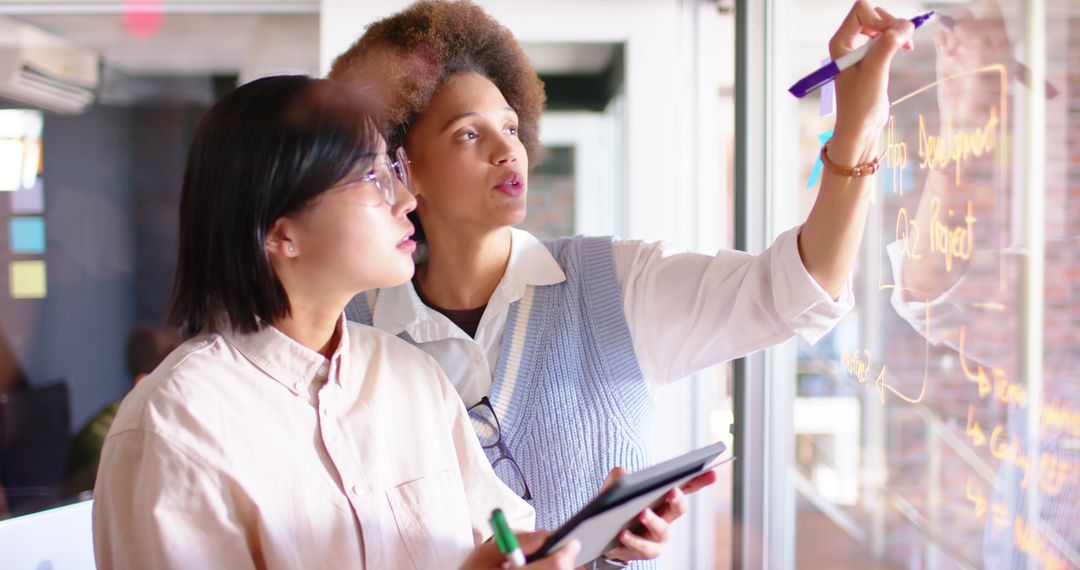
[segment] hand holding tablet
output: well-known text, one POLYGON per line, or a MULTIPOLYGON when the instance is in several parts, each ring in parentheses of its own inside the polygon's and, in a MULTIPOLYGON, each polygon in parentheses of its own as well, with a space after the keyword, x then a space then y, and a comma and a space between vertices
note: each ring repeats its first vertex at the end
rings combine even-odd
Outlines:
MULTIPOLYGON (((665 553, 674 523, 690 511, 690 496, 717 482, 719 475, 716 470, 707 470, 687 482, 677 486, 670 490, 657 501, 656 505, 640 512, 634 524, 617 536, 618 546, 602 554, 605 561, 616 563, 627 563, 657 559, 665 553)), ((610 472, 601 489, 607 489, 618 477, 626 476, 627 470, 620 468, 616 468, 610 472)))
POLYGON ((638 515, 647 508, 657 510, 664 504, 666 495, 673 489, 681 486, 719 465, 716 459, 726 450, 723 443, 715 443, 632 474, 617 479, 561 527, 552 533, 542 547, 528 557, 530 562, 547 556, 572 540, 578 540, 582 545, 575 564, 582 565, 621 545, 618 537, 623 530, 639 527, 638 515))

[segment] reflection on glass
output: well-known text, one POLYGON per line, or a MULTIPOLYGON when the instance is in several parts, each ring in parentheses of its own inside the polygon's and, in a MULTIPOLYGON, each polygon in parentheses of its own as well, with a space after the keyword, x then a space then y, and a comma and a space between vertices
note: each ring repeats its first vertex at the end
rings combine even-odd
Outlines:
MULTIPOLYGON (((1080 162, 1072 131, 1078 131, 1080 96, 1064 88, 1080 79, 1076 58, 1058 54, 1080 52, 1075 3, 1048 1, 1047 122, 1045 164, 1025 164, 1023 148, 1027 105, 1032 104, 1028 69, 1014 59, 1025 42, 1023 1, 977 1, 953 5, 916 37, 917 49, 898 57, 890 83, 891 112, 880 142, 885 161, 871 205, 871 221, 854 281, 859 306, 826 340, 800 348, 792 481, 798 495, 796 566, 828 565, 837 568, 1080 568, 1080 313, 1075 282, 1080 275, 1080 162), (1044 270, 1033 279, 1032 247, 1025 242, 1024 193, 1033 193, 1046 204, 1044 270), (1026 317, 1044 306, 1041 338, 1024 331, 1026 317), (1045 188, 1024 187, 1025 170, 1046 169, 1045 188), (1025 361, 1042 359, 1041 379, 1025 377, 1025 361), (1042 291, 1030 291, 1032 283, 1046 283, 1042 291)), ((817 135, 831 126, 817 101, 805 101, 799 111, 802 153, 809 158, 820 148, 817 135)))

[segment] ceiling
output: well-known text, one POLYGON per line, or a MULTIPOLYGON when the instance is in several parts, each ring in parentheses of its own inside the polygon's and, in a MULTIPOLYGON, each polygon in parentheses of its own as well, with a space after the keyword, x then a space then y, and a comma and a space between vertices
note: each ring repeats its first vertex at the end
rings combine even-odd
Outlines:
POLYGON ((260 75, 275 72, 317 73, 319 20, 317 14, 165 14, 151 36, 141 37, 135 33, 122 15, 46 15, 22 16, 18 19, 97 52, 102 56, 107 67, 131 75, 157 76, 260 75))
MULTIPOLYGON (((319 16, 313 13, 273 14, 210 14, 170 13, 162 16, 150 35, 144 37, 119 14, 82 15, 54 14, 20 15, 17 19, 102 54, 107 67, 125 74, 139 76, 196 76, 238 74, 242 79, 280 72, 318 74, 319 16)), ((617 52, 617 44, 530 44, 524 46, 540 73, 561 74, 594 74, 605 71, 617 52)))

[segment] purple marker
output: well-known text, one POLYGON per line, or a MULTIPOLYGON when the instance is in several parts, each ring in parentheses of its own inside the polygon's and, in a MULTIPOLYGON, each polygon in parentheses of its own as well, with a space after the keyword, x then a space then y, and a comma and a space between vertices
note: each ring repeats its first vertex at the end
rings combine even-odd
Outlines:
MULTIPOLYGON (((861 61, 880 38, 880 36, 871 40, 859 48, 852 51, 827 64, 795 83, 788 91, 796 97, 801 98, 831 81, 844 70, 861 61)), ((932 11, 911 19, 916 29, 930 19, 934 12, 932 11)))

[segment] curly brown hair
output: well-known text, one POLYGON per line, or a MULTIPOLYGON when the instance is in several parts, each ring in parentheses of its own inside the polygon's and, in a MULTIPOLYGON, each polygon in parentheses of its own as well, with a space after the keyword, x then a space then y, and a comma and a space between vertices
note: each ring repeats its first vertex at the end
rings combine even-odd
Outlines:
POLYGON ((546 99, 543 83, 512 33, 475 4, 467 0, 419 0, 399 13, 373 23, 351 47, 335 59, 329 73, 329 79, 374 89, 383 106, 383 116, 391 145, 402 145, 409 127, 427 108, 437 88, 454 74, 467 71, 480 73, 494 83, 518 115, 518 135, 525 147, 531 166, 539 162, 541 148, 538 124, 546 99))

